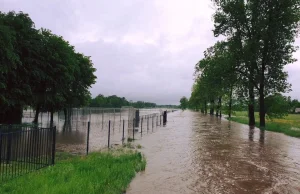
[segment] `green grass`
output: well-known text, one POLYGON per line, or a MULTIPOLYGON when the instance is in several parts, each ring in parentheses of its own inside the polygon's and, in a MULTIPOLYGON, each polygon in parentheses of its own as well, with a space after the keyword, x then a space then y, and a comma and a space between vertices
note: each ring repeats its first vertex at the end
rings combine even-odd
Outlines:
MULTIPOLYGON (((270 131, 276 132, 283 133, 289 136, 296 137, 300 137, 300 115, 298 114, 290 114, 284 118, 280 119, 275 119, 271 120, 267 119, 266 121, 266 125, 265 130, 270 131)), ((235 112, 234 117, 230 118, 229 120, 244 124, 248 124, 248 120, 247 113, 246 111, 242 111, 238 112, 235 112)), ((259 129, 259 114, 255 112, 256 125, 259 129)))
POLYGON ((7 193, 14 194, 78 194, 87 193, 91 194, 98 193, 108 194, 121 193, 125 192, 128 185, 134 177, 136 172, 140 171, 145 169, 146 163, 141 154, 141 153, 134 151, 117 151, 101 153, 92 153, 88 156, 77 156, 63 153, 57 155, 57 164, 53 166, 37 171, 28 174, 14 179, 0 185, 0 193, 3 194, 7 193))

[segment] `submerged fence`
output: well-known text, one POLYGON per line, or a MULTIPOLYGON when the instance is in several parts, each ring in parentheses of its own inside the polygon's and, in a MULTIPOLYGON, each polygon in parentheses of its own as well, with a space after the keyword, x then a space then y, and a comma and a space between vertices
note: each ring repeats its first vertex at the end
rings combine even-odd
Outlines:
POLYGON ((1 181, 9 180, 10 179, 50 165, 54 165, 55 159, 55 151, 56 131, 56 127, 44 128, 22 126, 4 125, 0 125, 0 177, 1 181))
MULTIPOLYGON (((149 133, 153 133, 155 128, 156 129, 160 126, 165 125, 167 121, 167 111, 165 111, 161 114, 156 113, 152 114, 139 116, 139 111, 137 110, 135 115, 137 116, 131 120, 124 120, 120 123, 122 123, 122 132, 121 130, 118 136, 111 136, 113 129, 111 120, 108 121, 107 132, 106 136, 107 138, 106 144, 109 149, 113 145, 112 141, 112 138, 116 140, 113 142, 117 142, 117 146, 119 144, 123 144, 127 142, 130 142, 135 140, 140 139, 145 135, 149 133), (125 130, 126 126, 128 126, 127 130, 125 130)), ((89 152, 90 142, 90 133, 91 129, 90 127, 90 123, 89 121, 87 131, 86 150, 86 154, 90 153, 89 152)))
MULTIPOLYGON (((133 135, 135 135, 135 140, 141 138, 140 133, 144 135, 148 132, 151 133, 158 129, 157 127, 157 123, 163 123, 163 114, 165 111, 170 112, 174 109, 163 109, 159 108, 153 109, 136 109, 132 107, 112 108, 98 108, 89 107, 85 108, 75 108, 69 109, 67 113, 61 111, 58 113, 54 113, 53 121, 54 121, 53 125, 57 126, 57 142, 56 147, 58 152, 68 152, 74 154, 82 154, 86 153, 87 147, 87 141, 89 141, 89 151, 97 151, 108 147, 108 133, 110 133, 110 145, 114 146, 116 145, 120 145, 129 139, 133 139, 133 135), (141 128, 133 134, 133 126, 137 127, 137 121, 140 127, 142 124, 142 130, 141 128), (136 115, 138 110, 139 114, 136 115)), ((50 127, 50 113, 40 113, 38 119, 39 126, 44 127, 50 127)), ((32 122, 33 119, 28 117, 24 117, 22 122, 27 123, 32 122)), ((22 113, 25 115, 30 115, 31 110, 27 110, 22 113)))

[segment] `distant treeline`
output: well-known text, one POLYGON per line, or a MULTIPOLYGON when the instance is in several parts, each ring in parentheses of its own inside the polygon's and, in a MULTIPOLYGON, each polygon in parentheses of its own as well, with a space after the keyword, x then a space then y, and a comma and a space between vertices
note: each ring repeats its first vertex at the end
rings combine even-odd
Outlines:
POLYGON ((120 108, 124 106, 131 106, 135 108, 177 108, 177 106, 173 105, 157 105, 156 103, 140 101, 135 102, 131 101, 129 101, 124 97, 120 97, 115 95, 109 96, 107 96, 107 97, 101 94, 100 94, 94 98, 90 99, 89 107, 93 107, 112 108, 120 108))
MULTIPOLYGON (((265 104, 265 109, 268 114, 267 116, 270 118, 280 118, 287 115, 289 113, 294 114, 292 113, 297 113, 295 108, 300 108, 300 104, 299 100, 295 99, 293 99, 289 96, 284 96, 281 94, 275 94, 269 96, 265 99, 266 103, 265 104)), ((231 110, 234 111, 247 111, 248 109, 248 105, 246 100, 240 99, 237 97, 233 97, 231 100, 231 110)), ((188 108, 190 109, 197 110, 201 109, 200 105, 195 105, 195 101, 194 103, 191 98, 189 99, 183 96, 180 100, 180 108, 184 110, 184 109, 188 108)), ((221 107, 221 111, 226 114, 230 113, 227 106, 226 108, 226 102, 227 104, 229 99, 224 99, 225 105, 221 107)), ((259 99, 255 99, 255 103, 254 110, 255 112, 259 112, 259 99)), ((209 109, 214 109, 216 105, 209 103, 207 105, 208 110, 209 109)))

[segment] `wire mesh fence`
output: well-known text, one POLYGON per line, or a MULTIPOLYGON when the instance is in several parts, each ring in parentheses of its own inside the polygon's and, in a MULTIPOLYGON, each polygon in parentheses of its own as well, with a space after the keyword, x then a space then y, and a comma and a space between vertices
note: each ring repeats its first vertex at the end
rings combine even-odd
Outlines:
MULTIPOLYGON (((108 146, 109 122, 110 124, 110 146, 120 145, 129 139, 133 139, 133 134, 136 140, 147 134, 155 131, 158 123, 162 123, 162 109, 136 109, 132 107, 114 108, 93 108, 90 107, 86 108, 76 108, 70 109, 67 113, 63 111, 54 114, 54 121, 53 125, 57 126, 57 151, 85 154, 87 149, 87 141, 89 141, 89 151, 97 151, 108 146), (139 114, 137 118, 136 111, 139 110, 139 114)), ((40 113, 38 124, 43 127, 50 127, 50 114, 46 113, 40 113)), ((23 118, 23 122, 31 122, 33 118, 23 118)))

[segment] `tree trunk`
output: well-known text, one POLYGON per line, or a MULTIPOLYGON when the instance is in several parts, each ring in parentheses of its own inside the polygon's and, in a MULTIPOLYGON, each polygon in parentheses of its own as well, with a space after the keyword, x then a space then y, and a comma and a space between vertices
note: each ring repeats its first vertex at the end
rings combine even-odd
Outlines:
POLYGON ((67 109, 65 108, 63 109, 64 113, 65 120, 66 122, 68 118, 67 117, 67 109))
POLYGON ((54 111, 52 107, 51 111, 50 120, 50 125, 52 128, 53 124, 53 119, 54 111))
POLYGON ((34 118, 33 123, 37 124, 38 122, 38 118, 40 111, 40 107, 41 107, 39 103, 36 107, 35 117, 34 118))
POLYGON ((214 115, 214 100, 212 100, 211 103, 210 111, 210 115, 214 115))
POLYGON ((229 106, 229 113, 228 114, 229 118, 231 118, 232 110, 232 96, 233 90, 233 86, 231 86, 230 93, 229 106))
POLYGON ((249 91, 249 99, 248 112, 249 122, 249 126, 255 126, 255 113, 254 106, 255 102, 254 91, 254 87, 252 86, 250 86, 249 91))
POLYGON ((222 117, 222 111, 221 113, 222 103, 222 97, 219 97, 219 103, 218 101, 219 105, 218 104, 219 108, 219 116, 222 117))
POLYGON ((259 104, 259 109, 260 123, 260 127, 264 128, 265 126, 265 105, 264 88, 264 66, 263 64, 262 71, 260 81, 259 96, 260 96, 259 99, 260 103, 259 104))
POLYGON ((204 105, 204 111, 206 115, 207 113, 207 102, 205 100, 204 105))

